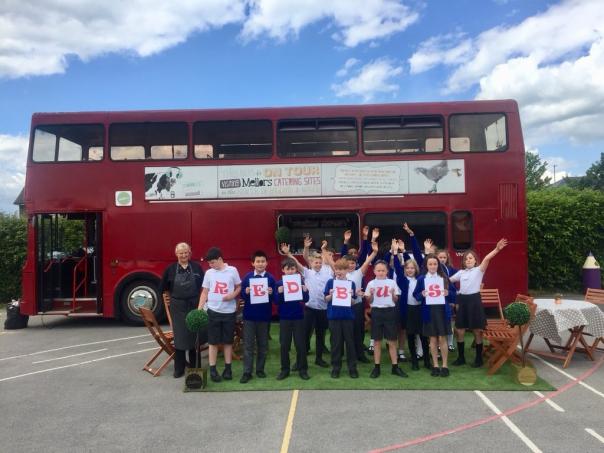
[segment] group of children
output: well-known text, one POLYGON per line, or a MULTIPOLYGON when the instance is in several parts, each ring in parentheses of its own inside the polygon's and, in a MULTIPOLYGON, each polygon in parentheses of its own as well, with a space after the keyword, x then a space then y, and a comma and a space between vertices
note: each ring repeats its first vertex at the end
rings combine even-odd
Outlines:
POLYGON ((237 270, 225 263, 219 249, 211 248, 205 257, 210 267, 203 280, 199 308, 207 309, 209 321, 208 333, 210 377, 213 382, 232 379, 231 361, 237 298, 243 299, 243 371, 240 381, 243 385, 253 378, 254 364, 257 378, 264 378, 273 303, 277 305, 280 325, 280 371, 276 379, 283 380, 296 370, 302 380, 309 379, 307 354, 310 350, 310 339, 315 332, 315 364, 320 367, 330 367, 324 359, 326 330, 330 329, 331 378, 340 378, 344 352, 349 376, 354 379, 359 377, 357 362, 370 362, 365 353, 365 299, 371 308, 371 343, 369 349, 373 354, 374 366, 369 377, 378 378, 381 373, 381 343, 387 341, 392 374, 403 378, 408 376, 398 365, 404 359, 404 340, 408 343, 412 370, 419 370, 419 355, 416 345, 416 336, 422 348, 424 367, 431 369, 431 376, 449 377, 448 353, 451 348, 453 304, 457 307, 456 327, 458 356, 453 365, 465 365, 464 336, 466 329, 473 330, 476 342, 476 356, 473 366, 482 366, 482 330, 487 324, 479 293, 483 276, 490 261, 508 243, 504 238, 480 263, 476 252, 469 250, 462 257, 463 270, 457 271, 450 266, 448 252, 436 249, 427 239, 423 255, 412 230, 404 223, 403 228, 411 238, 412 256, 408 254, 402 241, 393 239, 389 250, 380 252, 378 248, 379 229, 374 228, 369 242, 369 227, 362 229, 363 241, 359 249, 350 245, 351 232, 346 230, 340 258, 334 261, 334 252, 323 243, 319 252, 310 253, 312 238, 304 238, 304 265, 293 255, 288 244, 280 244, 280 250, 285 257, 281 263, 282 279, 278 280, 267 272, 267 255, 261 251, 254 252, 251 258, 253 270, 240 279, 237 270), (225 367, 220 375, 216 367, 218 347, 223 344, 225 367), (365 285, 363 281, 369 267, 373 267, 374 278, 365 285), (290 353, 292 339, 296 350, 296 362, 291 366, 290 353), (454 284, 459 281, 459 290, 454 284))

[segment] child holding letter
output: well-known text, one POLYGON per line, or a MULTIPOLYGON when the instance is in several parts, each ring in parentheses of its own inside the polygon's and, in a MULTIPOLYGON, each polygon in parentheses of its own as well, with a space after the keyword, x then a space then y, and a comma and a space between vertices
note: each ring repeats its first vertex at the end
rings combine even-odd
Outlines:
POLYGON ((458 359, 452 364, 456 366, 465 364, 464 337, 466 329, 471 329, 474 334, 476 345, 476 356, 472 367, 481 367, 483 363, 482 356, 483 345, 482 340, 482 331, 486 325, 486 317, 480 295, 480 286, 485 272, 491 259, 501 251, 507 244, 507 239, 501 239, 490 253, 486 255, 481 264, 476 252, 469 250, 462 255, 462 265, 464 269, 456 273, 450 278, 451 282, 460 282, 460 288, 457 297, 457 317, 456 321, 458 352, 458 359))
POLYGON ((276 283, 277 291, 276 301, 280 320, 280 352, 281 370, 276 380, 282 380, 288 377, 290 373, 290 359, 289 354, 293 337, 296 352, 297 366, 300 378, 309 380, 304 327, 304 305, 308 300, 309 294, 307 288, 303 284, 301 277, 297 270, 297 262, 290 258, 284 258, 281 267, 283 275, 282 279, 276 283))
POLYGON ((347 364, 351 378, 358 378, 357 361, 353 332, 354 313, 352 309, 352 296, 357 295, 362 296, 362 291, 357 292, 355 283, 345 278, 349 267, 349 261, 343 258, 334 263, 335 278, 328 280, 324 289, 325 299, 327 303, 327 314, 331 336, 330 338, 331 350, 332 378, 339 378, 341 368, 344 342, 346 346, 347 364))
POLYGON ((241 281, 237 269, 224 262, 220 249, 213 247, 207 251, 206 260, 210 267, 204 277, 202 285, 203 290, 200 296, 198 309, 205 309, 207 305, 208 319, 208 332, 210 377, 213 382, 221 382, 221 377, 216 368, 218 346, 223 345, 225 368, 221 376, 226 380, 232 380, 232 347, 236 317, 236 301, 241 289, 241 281))
POLYGON ((413 297, 422 302, 423 335, 430 338, 430 352, 432 356, 433 365, 431 375, 435 377, 449 377, 448 362, 447 335, 451 333, 451 310, 447 298, 449 291, 449 282, 441 267, 436 255, 430 254, 425 257, 425 273, 418 277, 415 290, 413 292, 413 297), (438 358, 438 352, 439 344, 442 357, 442 368, 439 367, 438 358))
POLYGON ((268 348, 268 339, 269 327, 272 314, 271 306, 275 293, 275 278, 266 271, 267 265, 267 257, 265 252, 259 250, 253 253, 251 259, 254 270, 245 275, 242 281, 241 288, 242 299, 244 300, 243 315, 243 326, 244 348, 243 371, 240 383, 246 383, 252 378, 254 353, 257 348, 256 373, 257 377, 262 378, 266 377, 264 369, 268 348))
POLYGON ((371 306, 371 336, 374 342, 375 347, 374 352, 374 367, 370 375, 371 378, 376 378, 380 376, 381 372, 381 342, 384 337, 388 344, 388 349, 392 365, 392 374, 402 377, 408 377, 406 373, 398 367, 396 346, 398 334, 398 312, 396 306, 396 302, 400 294, 400 290, 394 280, 387 278, 388 270, 387 262, 379 260, 374 264, 374 273, 376 278, 368 283, 366 288, 365 295, 371 306))

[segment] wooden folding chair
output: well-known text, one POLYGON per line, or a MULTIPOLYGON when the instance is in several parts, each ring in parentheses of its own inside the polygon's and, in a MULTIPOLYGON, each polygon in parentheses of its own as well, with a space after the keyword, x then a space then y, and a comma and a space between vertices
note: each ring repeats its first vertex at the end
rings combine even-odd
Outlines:
POLYGON ((487 325, 485 329, 486 330, 506 329, 510 326, 504 316, 502 306, 499 295, 498 289, 484 289, 484 288, 480 290, 481 300, 484 306, 498 307, 499 318, 493 319, 487 319, 487 325))
POLYGON ((156 340, 160 347, 156 352, 144 366, 143 369, 151 374, 155 377, 160 375, 161 373, 169 363, 174 358, 175 352, 173 341, 173 332, 164 332, 159 325, 155 316, 152 311, 143 307, 139 308, 143 321, 153 337, 156 340), (164 351, 169 357, 163 362, 159 368, 154 369, 151 366, 160 355, 164 351))
MULTIPOLYGON (((529 327, 530 321, 519 328, 510 326, 506 329, 498 329, 484 332, 483 337, 489 341, 492 352, 491 356, 488 360, 488 368, 487 375, 491 375, 498 371, 501 366, 508 360, 518 363, 521 362, 521 357, 518 352, 517 347, 520 342, 521 337, 525 334, 529 327)), ((536 306, 530 297, 526 302, 529 307, 531 320, 535 317, 536 306)))
MULTIPOLYGON (((588 288, 585 295, 585 301, 590 302, 597 305, 604 305, 604 290, 598 289, 588 288)), ((598 347, 598 345, 600 342, 604 345, 604 337, 599 337, 594 340, 593 344, 588 348, 592 354, 596 350, 604 352, 604 348, 598 347)), ((589 334, 584 332, 583 335, 588 336, 592 336, 589 334)))
POLYGON ((170 310, 170 303, 171 301, 170 296, 168 292, 163 292, 162 297, 166 314, 170 327, 171 330, 173 330, 173 323, 170 310))

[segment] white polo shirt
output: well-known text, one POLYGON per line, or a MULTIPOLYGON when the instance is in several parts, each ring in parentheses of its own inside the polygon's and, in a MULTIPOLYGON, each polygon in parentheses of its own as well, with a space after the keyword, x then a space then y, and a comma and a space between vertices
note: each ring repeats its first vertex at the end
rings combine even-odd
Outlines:
POLYGON ((478 265, 470 269, 464 269, 457 272, 457 273, 450 277, 450 281, 455 283, 456 282, 460 282, 460 289, 458 294, 462 294, 466 295, 478 293, 480 292, 480 288, 484 274, 478 265))
POLYGON ((327 310, 327 304, 324 297, 324 292, 327 281, 333 277, 333 272, 330 266, 323 264, 321 268, 318 272, 312 269, 306 268, 304 270, 304 276, 305 284, 309 291, 309 300, 305 305, 311 308, 323 310, 327 310))
POLYGON ((387 287, 391 295, 394 288, 394 294, 398 295, 402 294, 398 286, 394 280, 390 279, 375 279, 370 281, 367 285, 366 289, 366 293, 369 294, 371 289, 374 289, 375 291, 373 299, 371 303, 371 307, 382 308, 394 307, 395 303, 391 296, 385 300, 381 298, 376 298, 375 296, 378 290, 387 287))
MULTIPOLYGON (((346 279, 354 282, 355 286, 357 290, 362 288, 363 278, 363 274, 359 268, 353 271, 346 274, 346 279)), ((361 303, 362 301, 362 297, 354 295, 352 299, 354 304, 361 303)))
POLYGON ((236 310, 236 299, 225 301, 221 300, 224 295, 233 291, 236 285, 241 284, 240 278, 236 268, 225 263, 225 267, 221 270, 216 270, 212 268, 207 271, 204 276, 202 287, 208 289, 208 298, 207 307, 213 311, 221 313, 234 313, 236 310))
POLYGON ((417 300, 413 297, 413 293, 417 285, 417 279, 414 277, 404 277, 408 279, 409 284, 407 296, 407 304, 410 305, 414 306, 421 305, 421 302, 417 300))

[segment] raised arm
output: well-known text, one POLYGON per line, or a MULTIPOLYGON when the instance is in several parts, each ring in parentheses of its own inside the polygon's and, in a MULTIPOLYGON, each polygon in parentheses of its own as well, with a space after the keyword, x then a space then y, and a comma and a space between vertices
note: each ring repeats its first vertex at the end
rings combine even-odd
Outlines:
POLYGON ((295 256, 291 254, 290 247, 290 245, 285 243, 281 243, 280 248, 281 252, 289 258, 293 259, 296 264, 298 272, 300 272, 303 276, 305 267, 301 264, 295 256))
POLYGON ((409 227, 406 221, 403 225, 403 229, 408 233, 411 239, 411 244, 413 256, 420 269, 423 264, 424 259, 418 242, 413 230, 409 227))
POLYGON ((308 236, 307 235, 304 239, 303 257, 308 266, 310 266, 310 256, 309 251, 311 243, 312 245, 312 240, 313 239, 308 236))
POLYGON ((491 259, 500 252, 503 248, 507 246, 508 242, 507 239, 502 238, 498 242, 495 248, 489 253, 485 256, 480 265, 480 269, 483 273, 487 271, 486 270, 488 266, 491 259))
POLYGON ((347 229, 344 233, 344 238, 343 243, 340 250, 340 255, 343 256, 347 254, 348 252, 349 243, 352 236, 352 231, 347 229))
POLYGON ((367 256, 364 262, 361 266, 360 269, 362 274, 365 275, 366 272, 370 265, 377 255, 378 251, 378 245, 375 241, 371 244, 372 250, 371 254, 367 256))

